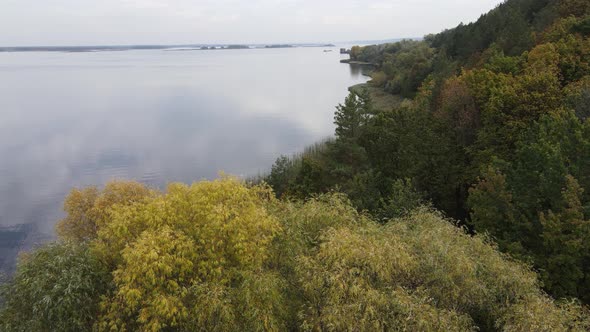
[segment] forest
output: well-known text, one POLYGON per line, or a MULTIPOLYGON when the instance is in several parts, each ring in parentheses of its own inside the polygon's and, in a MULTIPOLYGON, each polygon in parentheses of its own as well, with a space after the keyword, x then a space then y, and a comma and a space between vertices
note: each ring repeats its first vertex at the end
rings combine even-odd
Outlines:
POLYGON ((65 218, 56 225, 57 240, 20 256, 16 273, 0 287, 0 331, 567 331, 590 331, 590 84, 590 3, 586 0, 508 0, 475 21, 419 40, 351 48, 351 59, 375 64, 367 88, 355 87, 334 112, 335 138, 319 143, 299 155, 279 157, 267 176, 252 183, 228 176, 189 185, 174 183, 162 191, 134 182, 112 182, 103 187, 74 188, 64 201, 65 218), (396 97, 380 103, 383 94, 396 97))
POLYGON ((345 194, 330 192, 305 200, 278 200, 269 185, 247 185, 238 179, 225 176, 217 180, 199 182, 192 185, 170 184, 164 193, 136 182, 111 182, 102 190, 93 187, 72 190, 65 202, 66 217, 57 224, 58 240, 22 256, 13 279, 2 288, 3 304, 0 314, 1 331, 385 331, 584 331, 590 328, 589 310, 573 299, 556 301, 542 291, 540 281, 531 266, 500 252, 489 236, 469 234, 467 229, 428 206, 422 206, 384 223, 354 208, 345 194))
POLYGON ((338 105, 334 120, 336 126, 335 139, 294 158, 278 158, 266 180, 279 196, 302 198, 332 190, 346 193, 358 211, 366 211, 383 222, 406 214, 418 206, 429 205, 456 220, 472 234, 487 234, 498 246, 499 250, 533 266, 542 281, 543 289, 556 298, 578 299, 586 304, 590 302, 590 121, 590 4, 586 1, 511 0, 505 2, 473 23, 425 37, 421 42, 408 40, 397 43, 352 48, 351 55, 354 59, 372 63, 377 67, 366 90, 355 87, 342 105, 338 105), (400 102, 384 107, 375 91, 398 96, 400 102))

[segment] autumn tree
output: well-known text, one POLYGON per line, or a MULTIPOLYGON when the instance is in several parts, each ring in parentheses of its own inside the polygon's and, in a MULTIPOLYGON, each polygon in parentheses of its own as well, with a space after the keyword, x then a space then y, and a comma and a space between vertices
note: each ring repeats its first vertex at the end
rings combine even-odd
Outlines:
MULTIPOLYGON (((384 223, 356 210, 345 195, 332 192, 306 200, 277 200, 265 185, 247 186, 236 179, 225 177, 191 185, 171 184, 165 192, 158 192, 136 204, 106 206, 110 217, 99 229, 96 238, 79 244, 62 240, 25 255, 12 281, 4 286, 0 311, 0 327, 5 331, 224 331, 237 329, 246 331, 414 330, 452 331, 509 330, 529 326, 540 326, 547 330, 584 331, 590 324, 587 310, 574 302, 555 303, 540 290, 537 276, 528 266, 499 253, 487 236, 473 236, 440 214, 426 207, 414 209, 384 223)), ((558 219, 565 225, 577 225, 579 206, 574 195, 558 219)), ((555 218, 547 214, 547 232, 569 246, 569 229, 550 226, 555 218)), ((563 193, 579 192, 574 184, 563 193)))
POLYGON ((67 214, 65 218, 58 222, 56 226, 56 231, 59 237, 77 242, 82 242, 94 239, 97 235, 98 229, 108 223, 110 217, 109 214, 111 208, 117 205, 132 205, 154 196, 154 192, 142 184, 130 181, 114 181, 107 184, 101 192, 95 187, 89 187, 82 189, 73 189, 66 198, 64 204, 64 210, 67 214))
POLYGON ((535 273, 527 266, 498 253, 496 247, 484 236, 473 237, 432 211, 420 208, 402 218, 390 220, 386 225, 379 225, 351 208, 346 199, 340 195, 325 195, 304 203, 288 202, 276 207, 274 211, 283 225, 284 233, 278 237, 276 255, 273 259, 291 286, 290 301, 297 305, 292 315, 299 323, 297 329, 322 331, 353 330, 418 330, 455 331, 508 329, 533 324, 544 327, 546 331, 567 327, 574 331, 581 331, 590 324, 588 313, 581 306, 574 304, 556 304, 541 291, 535 273), (528 305, 534 306, 533 319, 520 313, 528 305))
MULTIPOLYGON (((139 204, 117 206, 111 210, 111 221, 99 230, 94 249, 97 255, 115 267, 113 272, 115 289, 101 304, 103 315, 98 326, 99 330, 134 330, 157 331, 172 328, 187 331, 206 329, 215 321, 222 326, 238 326, 251 331, 258 324, 264 324, 258 329, 280 330, 282 322, 277 319, 281 300, 271 295, 279 293, 276 288, 263 288, 255 279, 273 280, 273 272, 265 271, 264 264, 269 254, 268 247, 280 227, 276 220, 265 211, 263 202, 273 195, 264 187, 247 188, 236 179, 224 178, 210 182, 202 182, 189 186, 178 184, 169 185, 166 193, 139 204), (208 300, 219 301, 219 310, 205 310, 208 300), (270 294, 258 299, 244 294, 270 294)), ((270 284, 280 286, 278 281, 270 284)))

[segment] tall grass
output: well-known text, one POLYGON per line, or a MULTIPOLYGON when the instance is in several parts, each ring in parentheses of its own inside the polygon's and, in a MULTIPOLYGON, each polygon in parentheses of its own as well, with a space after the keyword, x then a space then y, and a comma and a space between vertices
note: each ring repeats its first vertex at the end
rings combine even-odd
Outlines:
MULTIPOLYGON (((286 174, 287 179, 295 179, 302 165, 302 161, 306 158, 318 160, 323 158, 326 154, 329 148, 328 145, 336 139, 333 137, 327 137, 305 147, 302 152, 295 153, 290 156, 281 155, 274 163, 273 168, 280 163, 286 174)), ((263 173, 259 173, 258 175, 247 178, 245 182, 253 184, 259 184, 262 182, 268 182, 272 172, 272 169, 263 173)))

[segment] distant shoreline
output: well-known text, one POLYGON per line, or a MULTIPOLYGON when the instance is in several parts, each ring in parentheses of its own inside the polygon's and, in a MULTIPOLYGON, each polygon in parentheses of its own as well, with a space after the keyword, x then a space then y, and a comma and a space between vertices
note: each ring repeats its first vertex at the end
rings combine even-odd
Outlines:
POLYGON ((182 51, 221 50, 252 49, 265 49, 286 48, 309 47, 335 47, 335 44, 196 44, 192 45, 140 45, 118 46, 34 46, 12 47, 0 47, 0 52, 69 52, 73 53, 84 52, 104 52, 119 51, 142 50, 159 50, 182 51))

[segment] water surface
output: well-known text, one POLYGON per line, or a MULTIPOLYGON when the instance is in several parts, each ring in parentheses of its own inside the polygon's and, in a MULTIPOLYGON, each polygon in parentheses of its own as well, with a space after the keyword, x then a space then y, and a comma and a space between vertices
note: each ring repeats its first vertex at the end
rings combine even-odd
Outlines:
POLYGON ((103 184, 112 179, 133 179, 160 187, 171 181, 189 182, 213 178, 221 171, 241 176, 251 176, 267 171, 279 155, 299 152, 305 146, 333 134, 333 108, 345 98, 348 86, 366 81, 359 71, 339 63, 340 55, 335 47, 333 52, 323 52, 322 48, 271 49, 192 51, 145 50, 137 51, 69 53, 61 52, 34 52, 0 53, 0 268, 11 266, 16 252, 51 238, 55 222, 61 218, 63 198, 72 187, 103 184))

